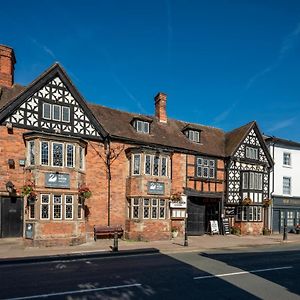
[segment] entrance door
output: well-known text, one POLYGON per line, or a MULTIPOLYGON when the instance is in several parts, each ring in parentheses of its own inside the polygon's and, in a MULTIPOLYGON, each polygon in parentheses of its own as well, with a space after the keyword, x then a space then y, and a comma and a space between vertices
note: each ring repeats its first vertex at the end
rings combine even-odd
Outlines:
POLYGON ((188 215, 187 224, 187 231, 188 235, 203 235, 205 231, 205 206, 198 203, 197 202, 197 198, 190 198, 192 199, 188 199, 187 210, 188 215))
POLYGON ((274 210, 273 213, 273 232, 280 233, 280 210, 274 210))
POLYGON ((0 200, 1 211, 0 222, 1 227, 0 228, 0 237, 4 238, 11 237, 21 237, 23 232, 23 198, 11 197, 2 197, 0 200))

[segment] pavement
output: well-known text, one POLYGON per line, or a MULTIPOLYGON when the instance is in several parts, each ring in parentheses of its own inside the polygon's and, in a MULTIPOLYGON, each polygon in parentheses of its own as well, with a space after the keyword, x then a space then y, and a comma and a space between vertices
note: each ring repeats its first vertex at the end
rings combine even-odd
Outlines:
POLYGON ((188 246, 184 246, 184 241, 183 237, 178 237, 171 240, 163 241, 153 241, 149 242, 126 240, 119 240, 118 247, 118 252, 112 252, 113 239, 99 239, 95 242, 91 241, 80 245, 59 247, 30 247, 25 245, 23 239, 19 238, 8 238, 0 239, 0 264, 17 262, 42 261, 83 258, 91 256, 102 256, 123 255, 145 253, 153 253, 158 252, 166 254, 179 252, 202 251, 221 249, 234 249, 246 247, 253 247, 267 245, 281 245, 289 243, 300 243, 300 235, 290 233, 284 242, 282 234, 274 234, 267 236, 261 235, 257 236, 215 235, 192 236, 188 237, 188 246))

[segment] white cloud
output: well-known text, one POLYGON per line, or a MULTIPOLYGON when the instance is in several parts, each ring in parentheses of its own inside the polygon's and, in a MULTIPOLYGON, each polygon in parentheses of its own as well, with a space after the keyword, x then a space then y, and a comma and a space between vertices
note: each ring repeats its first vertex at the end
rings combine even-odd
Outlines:
POLYGON ((296 121, 297 118, 295 117, 287 119, 286 119, 278 122, 274 124, 266 131, 271 132, 272 132, 276 131, 280 129, 286 128, 292 126, 293 126, 296 121))

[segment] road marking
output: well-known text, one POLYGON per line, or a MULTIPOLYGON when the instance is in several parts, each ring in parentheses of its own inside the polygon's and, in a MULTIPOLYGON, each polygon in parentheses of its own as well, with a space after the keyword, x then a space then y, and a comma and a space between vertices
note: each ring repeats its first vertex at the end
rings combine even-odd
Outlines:
POLYGON ((202 279, 216 278, 221 277, 231 276, 247 274, 263 272, 265 272, 277 270, 290 269, 294 267, 290 266, 286 266, 284 267, 271 268, 265 269, 261 269, 246 271, 237 272, 229 273, 222 274, 210 275, 196 277, 192 278, 195 280, 202 279))
POLYGON ((104 290, 117 289, 133 287, 138 287, 142 285, 138 283, 136 284, 121 285, 115 286, 111 286, 99 288, 95 288, 79 290, 68 291, 64 292, 56 293, 44 294, 29 296, 22 297, 10 298, 2 299, 5 300, 20 300, 27 299, 44 298, 57 296, 74 294, 91 292, 104 291, 104 290))

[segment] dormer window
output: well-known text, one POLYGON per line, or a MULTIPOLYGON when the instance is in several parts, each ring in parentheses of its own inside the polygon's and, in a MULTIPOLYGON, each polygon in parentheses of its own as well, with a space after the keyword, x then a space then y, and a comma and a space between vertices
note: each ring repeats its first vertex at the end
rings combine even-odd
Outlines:
POLYGON ((140 120, 134 120, 134 124, 133 122, 134 128, 135 128, 137 132, 149 134, 150 125, 149 122, 140 120))
POLYGON ((200 132, 196 130, 189 129, 185 131, 185 134, 189 139, 190 140, 197 143, 200 143, 200 132))

